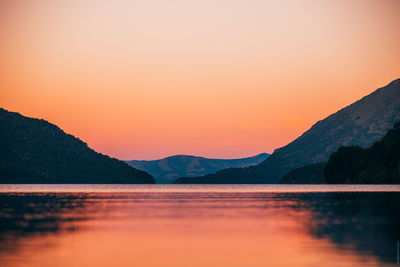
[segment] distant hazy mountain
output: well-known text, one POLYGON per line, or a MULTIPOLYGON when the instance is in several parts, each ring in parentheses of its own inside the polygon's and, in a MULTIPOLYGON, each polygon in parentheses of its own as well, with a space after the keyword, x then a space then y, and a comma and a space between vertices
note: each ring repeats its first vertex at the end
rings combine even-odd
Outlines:
POLYGON ((144 161, 135 160, 127 161, 127 163, 136 168, 147 172, 154 176, 157 183, 171 183, 176 179, 180 177, 187 177, 204 175, 217 172, 222 169, 233 167, 245 167, 258 164, 267 158, 270 154, 264 153, 251 157, 236 159, 211 159, 207 158, 183 155, 177 155, 158 160, 144 161))
POLYGON ((400 79, 398 79, 347 107, 328 117, 314 124, 311 128, 298 138, 286 146, 276 150, 271 156, 257 166, 245 168, 239 168, 222 170, 214 174, 208 175, 185 181, 180 179, 179 183, 276 183, 283 176, 292 170, 309 164, 327 161, 330 155, 341 146, 358 145, 364 147, 368 147, 377 140, 383 137, 388 130, 398 121, 400 121, 400 79))
POLYGON ((25 117, 17 113, 7 111, 0 108, 0 183, 154 183, 153 177, 146 173, 135 169, 123 162, 118 160, 96 152, 88 147, 87 144, 71 135, 65 133, 58 127, 44 120, 25 117))

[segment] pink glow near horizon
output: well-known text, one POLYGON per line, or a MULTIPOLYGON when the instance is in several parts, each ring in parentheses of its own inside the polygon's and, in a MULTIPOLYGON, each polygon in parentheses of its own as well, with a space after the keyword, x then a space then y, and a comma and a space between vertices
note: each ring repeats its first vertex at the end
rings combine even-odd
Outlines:
POLYGON ((187 154, 217 158, 234 158, 272 151, 290 142, 317 121, 396 79, 400 74, 400 15, 400 1, 345 0, 331 1, 293 0, 275 1, 162 1, 158 0, 140 1, 59 1, 39 0, 35 1, 1 1, 0 9, 0 106, 27 116, 43 118, 85 141, 97 151, 122 159, 154 159, 177 154, 187 154))

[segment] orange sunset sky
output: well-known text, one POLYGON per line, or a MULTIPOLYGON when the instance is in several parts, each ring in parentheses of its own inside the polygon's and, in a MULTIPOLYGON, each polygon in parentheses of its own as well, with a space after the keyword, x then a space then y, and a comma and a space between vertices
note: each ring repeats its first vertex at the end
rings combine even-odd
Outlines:
POLYGON ((86 142, 97 151, 122 159, 154 159, 175 154, 189 154, 210 157, 234 158, 265 152, 271 152, 293 140, 317 121, 400 77, 400 1, 394 0, 245 0, 241 1, 209 0, 138 0, 64 0, 0 0, 0 107, 28 116, 46 119, 86 142))

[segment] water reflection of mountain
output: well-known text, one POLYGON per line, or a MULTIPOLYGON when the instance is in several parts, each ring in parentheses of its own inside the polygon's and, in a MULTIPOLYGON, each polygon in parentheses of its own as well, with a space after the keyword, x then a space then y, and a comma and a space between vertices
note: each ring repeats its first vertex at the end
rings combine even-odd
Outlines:
MULTIPOLYGON (((123 218, 126 225, 135 225, 135 221, 142 220, 146 223, 159 219, 171 221, 170 227, 186 225, 177 223, 186 220, 195 221, 194 226, 198 227, 209 220, 215 223, 226 221, 232 223, 239 219, 243 222, 256 221, 260 223, 267 222, 266 226, 271 225, 275 219, 293 222, 301 227, 301 231, 334 244, 338 250, 349 251, 353 254, 375 256, 382 262, 396 263, 396 244, 400 237, 400 216, 398 212, 400 193, 313 193, 219 192, 199 192, 195 193, 181 192, 168 192, 160 193, 136 192, 132 193, 107 194, 85 193, 0 194, 0 256, 25 250, 32 244, 31 240, 38 240, 45 236, 54 236, 53 241, 75 231, 85 232, 92 222, 107 222, 109 227, 114 221, 123 218)), ((166 224, 160 223, 155 225, 163 227, 161 232, 168 231, 166 224)), ((283 237, 285 233, 277 232, 276 237, 283 237)), ((103 230, 97 229, 101 235, 103 230)), ((136 231, 142 231, 139 226, 136 231)), ((155 231, 152 227, 149 231, 155 231)))
POLYGON ((375 255, 384 262, 393 263, 397 262, 397 243, 400 239, 400 212, 399 214, 400 193, 356 193, 347 193, 320 193, 300 194, 296 196, 302 204, 296 209, 302 209, 307 206, 311 213, 311 219, 306 221, 310 234, 318 238, 327 238, 333 243, 337 245, 339 249, 354 249, 361 254, 364 253, 375 255))
POLYGON ((73 231, 77 229, 75 221, 85 220, 88 218, 84 203, 85 195, 69 194, 0 194, 0 251, 5 253, 14 250, 19 247, 19 242, 25 238, 33 236, 59 233, 63 231, 73 231))

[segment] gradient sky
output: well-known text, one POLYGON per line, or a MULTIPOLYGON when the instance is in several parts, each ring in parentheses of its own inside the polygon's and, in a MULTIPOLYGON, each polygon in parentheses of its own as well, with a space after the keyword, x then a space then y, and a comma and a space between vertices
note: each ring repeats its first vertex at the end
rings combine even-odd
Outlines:
POLYGON ((400 77, 400 0, 279 0, 274 1, 176 0, 165 1, 159 0, 127 1, 121 0, 71 0, 67 1, 47 0, 0 0, 0 106, 24 115, 46 119, 86 142, 97 151, 122 159, 154 159, 175 154, 190 154, 209 157, 233 158, 271 151, 290 142, 317 121, 400 77))

